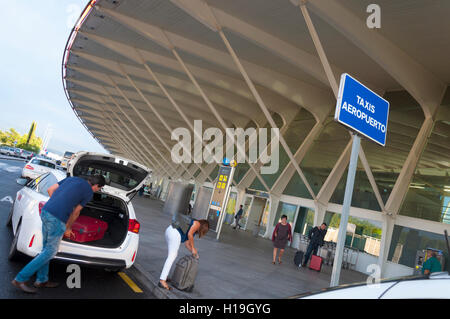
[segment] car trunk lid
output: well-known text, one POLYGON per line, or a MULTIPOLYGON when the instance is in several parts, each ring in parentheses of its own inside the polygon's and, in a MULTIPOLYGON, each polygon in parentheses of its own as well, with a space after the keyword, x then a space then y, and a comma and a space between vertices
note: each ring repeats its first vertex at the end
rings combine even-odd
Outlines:
POLYGON ((146 178, 150 173, 149 169, 142 165, 135 162, 112 155, 87 152, 78 152, 75 156, 69 163, 68 172, 70 176, 74 176, 86 178, 92 175, 100 174, 104 176, 107 184, 103 187, 102 192, 108 194, 130 199, 132 195, 142 187, 146 178))

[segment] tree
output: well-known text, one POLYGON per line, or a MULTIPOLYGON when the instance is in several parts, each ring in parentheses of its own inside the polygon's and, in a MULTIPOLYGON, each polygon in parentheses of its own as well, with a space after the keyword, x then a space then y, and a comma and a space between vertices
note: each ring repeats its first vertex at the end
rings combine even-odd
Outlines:
POLYGON ((29 144, 31 140, 34 135, 36 128, 36 123, 37 122, 33 121, 30 128, 27 138, 26 144, 29 145, 29 144))
MULTIPOLYGON (((356 225, 357 227, 356 233, 377 238, 381 238, 381 236, 382 230, 375 225, 366 220, 363 220, 350 216, 349 215, 348 222, 356 225)), ((331 219, 330 224, 329 226, 333 228, 339 228, 341 217, 339 214, 334 214, 332 218, 331 219)))
MULTIPOLYGON (((20 135, 17 131, 12 128, 8 131, 0 131, 0 142, 3 144, 14 147, 14 146, 20 148, 31 151, 35 153, 39 153, 42 146, 42 138, 35 136, 35 134, 31 132, 31 129, 29 134, 20 135), (29 138, 30 133, 33 135, 29 138), (18 142, 15 145, 14 142, 18 142)), ((36 127, 36 123, 34 126, 36 127)))

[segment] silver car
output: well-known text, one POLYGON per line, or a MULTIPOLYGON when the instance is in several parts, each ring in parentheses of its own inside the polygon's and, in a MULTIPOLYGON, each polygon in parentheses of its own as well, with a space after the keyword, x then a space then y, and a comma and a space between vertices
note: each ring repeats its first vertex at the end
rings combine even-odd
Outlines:
POLYGON ((0 153, 4 155, 13 156, 15 155, 15 152, 13 147, 5 146, 1 146, 0 149, 0 153))
POLYGON ((35 179, 40 176, 46 173, 51 172, 56 170, 56 163, 53 161, 48 160, 41 158, 35 157, 30 160, 24 167, 22 171, 22 177, 26 178, 30 180, 35 179))

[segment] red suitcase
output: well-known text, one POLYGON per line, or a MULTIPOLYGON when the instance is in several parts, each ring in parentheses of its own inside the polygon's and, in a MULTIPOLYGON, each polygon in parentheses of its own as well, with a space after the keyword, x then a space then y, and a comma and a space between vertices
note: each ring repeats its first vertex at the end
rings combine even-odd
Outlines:
POLYGON ((323 258, 316 255, 312 255, 309 267, 310 269, 315 270, 320 272, 321 270, 322 265, 323 261, 323 258))
POLYGON ((72 228, 72 232, 75 234, 69 238, 73 241, 82 243, 87 242, 99 240, 103 238, 106 231, 108 227, 107 223, 101 220, 92 217, 86 216, 79 216, 77 220, 73 223, 72 228))

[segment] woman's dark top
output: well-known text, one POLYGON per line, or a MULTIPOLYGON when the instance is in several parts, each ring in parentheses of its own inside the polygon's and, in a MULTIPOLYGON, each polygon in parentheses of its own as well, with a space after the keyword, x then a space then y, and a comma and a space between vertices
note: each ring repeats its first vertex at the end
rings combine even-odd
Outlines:
POLYGON ((289 223, 288 222, 285 226, 281 223, 279 223, 276 227, 274 231, 273 237, 274 247, 277 248, 281 249, 285 249, 287 242, 287 241, 291 239, 291 227, 289 223), (275 234, 277 234, 276 238, 275 234))
MULTIPOLYGON (((187 230, 185 234, 181 229, 181 228, 178 227, 177 229, 181 236, 181 243, 184 243, 188 238, 188 234, 195 220, 192 220, 190 224, 188 229, 187 230)), ((195 236, 195 232, 194 235, 192 236, 195 236)))

